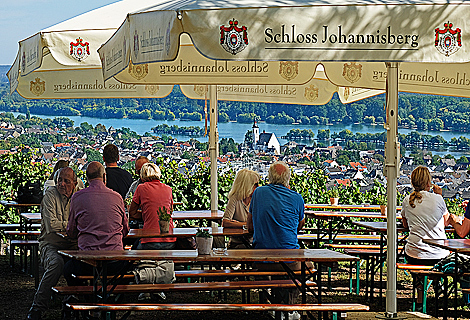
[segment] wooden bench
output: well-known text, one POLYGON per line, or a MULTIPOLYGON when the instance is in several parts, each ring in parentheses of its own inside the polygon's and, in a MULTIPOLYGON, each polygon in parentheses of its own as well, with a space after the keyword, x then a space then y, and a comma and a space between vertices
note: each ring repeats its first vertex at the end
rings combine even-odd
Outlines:
MULTIPOLYGON (((116 285, 113 291, 115 294, 138 293, 147 292, 151 293, 155 292, 176 291, 209 291, 232 290, 245 290, 258 289, 281 288, 295 288, 296 284, 291 280, 256 280, 254 281, 243 281, 221 282, 186 283, 158 284, 142 284, 120 285, 116 285)), ((94 286, 65 286, 61 287, 52 287, 53 291, 61 295, 70 295, 74 294, 83 295, 89 295, 93 294, 94 286)), ((316 283, 312 282, 308 282, 307 287, 315 287, 316 283)), ((108 291, 112 289, 112 285, 108 286, 108 291)), ((98 287, 99 291, 102 287, 98 287)))
MULTIPOLYGON (((386 249, 382 253, 380 249, 360 249, 350 248, 348 249, 344 249, 344 253, 355 256, 357 256, 362 260, 366 261, 366 295, 370 300, 374 297, 375 279, 375 275, 378 269, 380 276, 380 302, 382 297, 382 287, 383 259, 386 254, 386 249)), ((356 294, 359 294, 360 290, 360 261, 356 261, 356 294)), ((350 291, 352 291, 352 265, 351 263, 350 275, 351 273, 350 282, 350 291)))
MULTIPOLYGON (((317 246, 318 246, 320 242, 327 243, 333 243, 337 244, 341 243, 346 244, 379 244, 382 240, 381 235, 365 234, 338 234, 330 239, 328 234, 322 234, 319 236, 316 234, 298 234, 298 240, 304 242, 308 243, 312 243, 317 246)), ((402 237, 399 237, 400 241, 402 237)))
MULTIPOLYGON (((327 248, 336 249, 371 249, 376 250, 380 249, 380 245, 362 244, 363 245, 357 244, 335 244, 327 243, 323 245, 323 246, 327 248)), ((399 245, 398 250, 402 250, 404 247, 399 245)), ((383 249, 386 250, 387 246, 384 246, 383 249)))
MULTIPOLYGON (((396 263, 397 270, 404 270, 406 274, 407 273, 412 271, 429 271, 434 267, 432 266, 418 265, 414 265, 406 263, 396 263)), ((426 311, 427 292, 429 288, 430 287, 426 286, 426 290, 424 290, 423 299, 423 308, 421 312, 426 313, 427 309, 426 311)), ((414 280, 413 281, 412 303, 412 311, 416 311, 415 287, 414 280)), ((424 283, 428 284, 427 283, 428 278, 427 280, 428 274, 424 275, 424 283)))
POLYGON ((10 224, 6 223, 2 223, 4 224, 0 224, 0 230, 17 230, 21 228, 21 225, 18 223, 12 223, 10 224))
MULTIPOLYGON (((369 261, 371 256, 376 257, 380 254, 380 245, 364 244, 349 244, 329 243, 325 243, 322 247, 333 249, 338 249, 343 250, 347 254, 358 256, 363 260, 366 261, 366 273, 368 273, 369 261)), ((360 271, 361 261, 355 261, 356 266, 355 270, 356 272, 356 294, 360 294, 360 271)), ((353 267, 353 261, 350 265, 350 269, 349 274, 350 274, 349 285, 349 292, 352 293, 353 283, 352 271, 353 267)), ((384 246, 383 250, 386 250, 386 246, 384 246)), ((404 247, 398 247, 399 250, 404 247)))
MULTIPOLYGON (((423 313, 426 313, 427 293, 433 281, 438 281, 444 278, 444 289, 442 293, 444 297, 444 308, 447 308, 448 299, 447 298, 447 292, 451 291, 448 285, 448 277, 454 278, 456 274, 452 272, 448 273, 437 271, 430 270, 434 267, 432 266, 418 266, 417 265, 418 269, 409 269, 411 274, 415 276, 423 277, 423 281, 425 288, 423 296, 423 313), (424 267, 420 269, 419 267, 424 267), (427 283, 429 279, 429 284, 427 283)), ((415 293, 417 289, 417 284, 415 281, 415 277, 413 277, 413 297, 412 295, 413 303, 413 311, 415 308, 415 293)), ((439 292, 435 292, 435 311, 437 315, 438 303, 439 292)), ((470 277, 470 273, 463 273, 458 276, 466 277, 470 277)))
MULTIPOLYGON (((231 278, 236 277, 277 276, 284 276, 288 274, 283 271, 259 271, 256 269, 246 269, 236 270, 224 269, 222 270, 175 270, 175 278, 203 278, 216 277, 231 278)), ((92 281, 94 276, 90 275, 72 275, 74 278, 86 281, 92 281)), ((134 274, 125 274, 122 279, 134 279, 134 274)), ((311 276, 316 273, 315 269, 306 270, 306 274, 311 276)), ((301 274, 301 271, 294 271, 294 274, 299 275, 301 274)), ((108 278, 112 278, 114 276, 108 276, 108 278)))
POLYGON ((332 312, 334 315, 338 312, 344 312, 348 311, 352 312, 369 311, 369 306, 351 303, 341 304, 337 303, 319 304, 295 304, 291 305, 287 304, 186 304, 182 303, 170 304, 143 304, 139 303, 125 304, 98 304, 76 303, 67 303, 66 307, 74 311, 97 311, 114 313, 119 311, 126 312, 123 318, 127 318, 132 311, 219 311, 242 311, 240 312, 256 311, 260 312, 265 311, 288 312, 298 311, 301 312, 332 312))
POLYGON ((39 284, 39 260, 38 256, 39 250, 39 244, 38 240, 9 240, 10 248, 9 250, 10 254, 10 266, 14 268, 14 256, 15 248, 18 247, 22 252, 20 255, 20 266, 23 266, 23 270, 26 272, 28 271, 27 256, 28 251, 31 253, 29 254, 30 260, 30 272, 33 276, 35 280, 35 287, 37 288, 39 284))
POLYGON ((11 237, 23 237, 28 238, 37 237, 42 233, 38 230, 23 231, 15 230, 8 230, 4 232, 6 236, 11 237))
MULTIPOLYGON (((206 282, 198 283, 193 282, 189 283, 155 284, 144 284, 116 285, 112 291, 113 286, 109 285, 107 288, 107 293, 120 294, 139 294, 143 292, 148 293, 173 292, 190 291, 217 291, 242 290, 242 303, 250 302, 250 290, 261 290, 279 288, 285 289, 298 287, 292 280, 256 280, 254 281, 206 282)), ((94 295, 94 286, 65 286, 63 287, 52 287, 53 292, 62 295, 94 295)), ((316 288, 316 283, 309 281, 305 284, 310 288, 316 288)), ((102 288, 99 285, 97 289, 99 295, 102 288)), ((262 299, 266 299, 268 293, 262 299)))

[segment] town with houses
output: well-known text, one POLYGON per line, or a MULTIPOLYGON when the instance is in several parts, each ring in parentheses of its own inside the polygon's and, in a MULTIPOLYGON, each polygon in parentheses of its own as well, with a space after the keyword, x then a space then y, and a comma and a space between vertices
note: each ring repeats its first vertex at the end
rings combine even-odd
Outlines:
MULTIPOLYGON (((134 161, 140 155, 146 156, 150 159, 163 158, 165 163, 176 161, 181 171, 190 174, 203 162, 209 165, 210 159, 207 151, 197 150, 195 140, 181 141, 172 138, 164 140, 157 136, 149 135, 126 138, 128 148, 122 146, 123 137, 121 131, 111 127, 97 134, 93 133, 79 134, 65 128, 44 128, 38 125, 26 128, 6 122, 0 122, 0 139, 17 138, 23 135, 35 135, 46 134, 63 136, 63 143, 54 143, 42 140, 37 153, 41 160, 53 164, 60 159, 68 160, 82 170, 86 168, 87 163, 97 159, 90 159, 85 149, 93 149, 100 154, 105 146, 110 143, 116 144, 120 149, 120 160, 119 165, 123 166, 127 163, 134 161)), ((313 169, 309 164, 299 163, 299 160, 320 155, 322 160, 320 166, 329 178, 327 188, 346 186, 355 180, 360 186, 363 192, 373 187, 375 180, 386 185, 386 179, 383 173, 383 164, 377 154, 384 156, 384 150, 359 151, 360 161, 351 162, 347 165, 340 165, 337 161, 338 151, 344 149, 340 146, 316 147, 303 145, 294 141, 281 145, 274 133, 260 133, 255 121, 252 130, 253 142, 238 144, 239 153, 229 152, 218 157, 218 170, 222 173, 230 169, 237 171, 242 168, 249 168, 258 172, 265 178, 270 164, 274 161, 281 160, 289 164, 293 172, 300 175, 307 170, 313 169)), ((457 163, 455 159, 440 158, 440 165, 432 164, 432 156, 424 156, 425 165, 430 169, 433 179, 433 183, 443 188, 443 198, 470 198, 470 176, 469 163, 457 163)), ((401 157, 400 176, 397 183, 399 193, 411 192, 410 174, 417 165, 413 163, 413 157, 401 157)), ((0 155, 7 153, 17 152, 18 146, 9 150, 0 150, 0 155)), ((134 166, 127 166, 128 170, 134 166)))

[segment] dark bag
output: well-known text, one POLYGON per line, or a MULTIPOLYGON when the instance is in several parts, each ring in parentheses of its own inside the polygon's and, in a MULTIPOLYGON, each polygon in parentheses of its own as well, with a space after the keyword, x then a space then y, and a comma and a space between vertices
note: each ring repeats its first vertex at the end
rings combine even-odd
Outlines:
POLYGON ((457 273, 461 274, 470 272, 470 259, 468 256, 460 254, 457 257, 457 267, 456 265, 456 260, 455 253, 453 252, 441 260, 436 264, 434 266, 432 270, 435 271, 447 273, 455 273, 455 266, 457 269, 457 273))
POLYGON ((191 250, 196 249, 196 242, 194 237, 184 237, 182 238, 178 237, 176 241, 176 249, 181 250, 191 250))
POLYGON ((42 200, 43 196, 43 194, 39 180, 35 182, 26 182, 24 186, 19 186, 17 193, 17 202, 20 204, 40 204, 42 200))

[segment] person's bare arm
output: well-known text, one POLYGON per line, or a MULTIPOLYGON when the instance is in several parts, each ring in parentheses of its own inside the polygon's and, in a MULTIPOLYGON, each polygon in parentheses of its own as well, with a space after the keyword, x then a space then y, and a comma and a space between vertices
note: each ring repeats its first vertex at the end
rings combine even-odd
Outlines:
POLYGON ((433 185, 432 190, 433 188, 433 192, 442 196, 442 188, 436 185, 433 185))
POLYGON ((456 215, 452 214, 449 218, 449 222, 455 230, 458 235, 462 238, 463 238, 469 233, 470 229, 470 220, 466 218, 463 219, 463 221, 459 219, 456 215))
POLYGON ((248 213, 247 218, 247 225, 249 233, 253 233, 254 231, 253 225, 252 214, 250 213, 248 213))
POLYGON ((303 228, 305 223, 305 219, 301 219, 303 220, 299 221, 298 228, 297 227, 297 232, 299 232, 303 228))
POLYGON ((450 220, 450 215, 448 211, 445 211, 447 212, 443 215, 444 221, 444 226, 446 226, 451 225, 450 220))
POLYGON ((224 218, 222 222, 222 226, 226 228, 242 228, 246 223, 247 222, 243 222, 231 219, 224 218))
POLYGON ((402 223, 404 228, 406 229, 410 228, 408 226, 407 219, 404 217, 402 217, 402 223))

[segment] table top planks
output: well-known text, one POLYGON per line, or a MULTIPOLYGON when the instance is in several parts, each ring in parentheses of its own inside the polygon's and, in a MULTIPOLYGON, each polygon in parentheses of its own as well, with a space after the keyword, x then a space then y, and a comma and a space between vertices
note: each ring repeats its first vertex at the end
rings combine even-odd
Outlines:
MULTIPOLYGON (((367 210, 380 211, 380 206, 378 205, 368 205, 360 204, 362 205, 342 204, 335 205, 327 204, 305 204, 305 209, 319 209, 340 210, 367 210)), ((397 206, 397 210, 401 210, 401 206, 397 206)))
POLYGON ((0 204, 6 207, 23 208, 27 207, 31 207, 40 206, 40 204, 39 203, 35 204, 21 204, 14 201, 12 201, 0 200, 0 204))
MULTIPOLYGON (((127 238, 145 238, 168 237, 187 237, 194 236, 199 228, 195 227, 189 228, 174 228, 167 233, 162 233, 160 234, 158 230, 140 229, 131 229, 126 237, 127 238)), ((241 236, 247 234, 249 234, 247 230, 243 230, 242 228, 234 228, 212 227, 203 227, 200 229, 206 229, 214 236, 241 236)))
MULTIPOLYGON (((213 212, 210 210, 188 210, 186 211, 173 211, 172 216, 173 220, 197 220, 201 219, 210 220, 220 220, 223 218, 224 212, 219 210, 213 212)), ((28 221, 32 222, 36 222, 41 220, 41 213, 21 213, 21 217, 22 217, 28 221)))
POLYGON ((455 252, 460 253, 465 253, 469 254, 470 252, 470 239, 423 239, 423 242, 432 245, 455 252))
POLYGON ((166 260, 181 261, 194 260, 208 262, 215 262, 219 261, 232 262, 244 262, 267 261, 273 262, 290 261, 336 262, 341 261, 355 261, 359 258, 327 249, 238 249, 236 250, 227 250, 225 254, 215 254, 212 252, 208 255, 198 255, 197 250, 133 250, 111 251, 98 250, 94 251, 68 250, 62 250, 58 251, 65 256, 93 264, 99 261, 124 260, 130 261, 143 260, 166 260))
MULTIPOLYGON (((323 211, 305 210, 305 215, 310 216, 313 218, 356 218, 379 219, 387 219, 387 215, 383 215, 379 212, 359 212, 337 211, 323 211)), ((401 220, 401 215, 397 214, 397 218, 401 220)))
POLYGON ((214 220, 220 220, 224 217, 224 212, 220 210, 213 211, 209 210, 189 210, 185 211, 173 211, 172 215, 172 219, 177 220, 195 220, 199 219, 214 220))
MULTIPOLYGON (((357 226, 362 227, 378 232, 383 233, 387 233, 387 222, 385 221, 376 222, 366 221, 353 221, 352 223, 357 226)), ((397 224, 397 232, 409 231, 407 230, 409 229, 404 228, 401 224, 397 224)))

